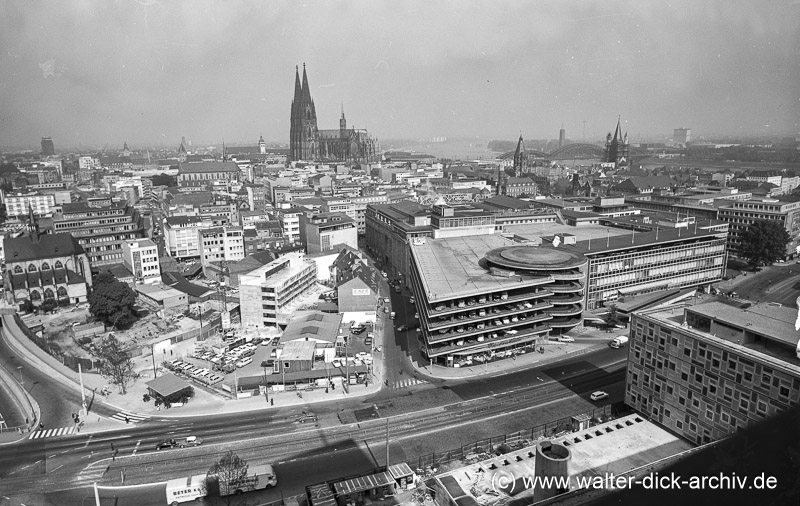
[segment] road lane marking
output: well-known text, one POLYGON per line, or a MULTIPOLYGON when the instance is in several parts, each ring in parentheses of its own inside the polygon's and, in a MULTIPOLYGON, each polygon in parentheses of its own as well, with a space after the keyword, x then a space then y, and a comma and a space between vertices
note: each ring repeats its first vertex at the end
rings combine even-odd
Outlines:
POLYGON ((132 455, 136 455, 137 452, 141 443, 141 440, 138 440, 133 450, 132 455))
POLYGON ((84 448, 86 448, 89 444, 91 441, 93 437, 94 436, 90 434, 90 435, 83 447, 84 448))
POLYGON ((51 471, 50 472, 52 473, 56 471, 62 467, 63 467, 63 464, 55 468, 51 471))

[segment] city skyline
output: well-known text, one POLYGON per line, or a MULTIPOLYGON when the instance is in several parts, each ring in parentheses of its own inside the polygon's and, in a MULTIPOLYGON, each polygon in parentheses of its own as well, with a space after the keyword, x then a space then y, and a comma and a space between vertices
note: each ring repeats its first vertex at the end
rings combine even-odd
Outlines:
POLYGON ((255 144, 260 134, 269 142, 288 143, 291 103, 296 66, 306 63, 320 125, 336 124, 343 106, 349 126, 367 129, 380 140, 441 136, 512 140, 522 133, 525 138, 556 138, 563 123, 567 139, 600 138, 613 127, 618 115, 632 138, 667 134, 677 127, 691 128, 694 134, 773 135, 797 133, 800 114, 799 3, 711 2, 632 3, 521 2, 427 3, 308 2, 304 4, 237 2, 162 2, 153 0, 138 2, 6 3, 0 57, 3 117, 0 121, 0 145, 37 146, 41 137, 52 137, 57 149, 85 145, 178 145, 182 136, 199 144, 255 144))

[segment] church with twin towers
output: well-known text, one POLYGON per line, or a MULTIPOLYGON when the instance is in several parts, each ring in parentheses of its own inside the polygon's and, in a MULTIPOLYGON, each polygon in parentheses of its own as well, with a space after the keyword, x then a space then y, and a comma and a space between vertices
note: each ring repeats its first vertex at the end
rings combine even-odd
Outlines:
POLYGON ((296 67, 296 74, 294 96, 291 107, 290 136, 290 161, 306 161, 335 162, 353 164, 364 164, 378 162, 380 158, 378 142, 364 129, 347 128, 343 107, 338 129, 322 130, 318 128, 315 107, 310 91, 305 64, 303 64, 302 82, 299 72, 299 67, 296 67))

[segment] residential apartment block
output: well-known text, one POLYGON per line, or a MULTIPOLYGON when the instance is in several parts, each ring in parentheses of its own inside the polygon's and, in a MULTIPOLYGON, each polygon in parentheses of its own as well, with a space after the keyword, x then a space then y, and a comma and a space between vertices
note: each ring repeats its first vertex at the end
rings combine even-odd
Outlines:
POLYGON ((164 219, 163 226, 163 233, 166 250, 169 255, 178 260, 195 259, 199 258, 201 254, 200 236, 199 231, 204 228, 212 227, 213 223, 210 219, 204 218, 197 216, 172 216, 164 219))
POLYGON ((720 439, 800 403, 800 350, 794 325, 797 309, 762 304, 740 307, 713 300, 692 306, 670 306, 633 313, 630 330, 625 402, 639 412, 689 440, 701 444, 720 439))
POLYGON ((288 306, 300 296, 313 287, 316 282, 316 265, 313 261, 306 259, 302 253, 289 253, 246 274, 239 274, 241 320, 243 328, 251 327, 262 328, 269 326, 286 325, 291 317, 286 311, 288 306))
POLYGON ((199 230, 200 255, 201 263, 204 266, 210 263, 225 262, 237 262, 245 257, 244 235, 242 227, 213 227, 199 230))

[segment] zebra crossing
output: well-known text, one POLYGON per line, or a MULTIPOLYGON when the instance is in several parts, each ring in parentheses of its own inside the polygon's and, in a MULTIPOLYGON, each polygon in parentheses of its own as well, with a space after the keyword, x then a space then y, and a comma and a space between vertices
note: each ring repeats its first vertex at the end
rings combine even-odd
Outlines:
POLYGON ((415 378, 409 378, 403 380, 394 382, 391 386, 392 389, 400 389, 410 387, 415 385, 428 383, 428 381, 422 380, 415 378))
POLYGON ((46 429, 33 431, 30 435, 28 439, 36 439, 53 437, 64 436, 70 435, 75 433, 75 426, 74 426, 51 429, 46 429))
POLYGON ((145 415, 132 413, 125 411, 121 411, 114 414, 109 418, 126 423, 137 423, 141 422, 150 418, 150 415, 145 415))

